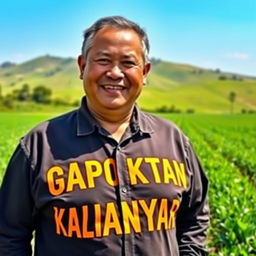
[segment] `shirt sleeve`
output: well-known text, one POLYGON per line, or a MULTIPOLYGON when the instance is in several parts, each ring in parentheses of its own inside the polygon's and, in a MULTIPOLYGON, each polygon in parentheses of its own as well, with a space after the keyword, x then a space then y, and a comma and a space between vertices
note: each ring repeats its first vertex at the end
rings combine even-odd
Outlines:
POLYGON ((198 160, 191 146, 188 143, 186 153, 186 162, 188 170, 191 174, 190 187, 188 192, 186 192, 182 200, 181 207, 177 217, 177 237, 181 256, 201 256, 208 255, 207 251, 205 248, 206 237, 206 233, 209 223, 209 208, 207 199, 208 181, 198 160))
POLYGON ((32 255, 31 243, 33 228, 33 201, 31 191, 32 174, 30 162, 20 144, 16 149, 10 161, 5 174, 0 191, 0 255, 9 256, 28 256, 32 255))

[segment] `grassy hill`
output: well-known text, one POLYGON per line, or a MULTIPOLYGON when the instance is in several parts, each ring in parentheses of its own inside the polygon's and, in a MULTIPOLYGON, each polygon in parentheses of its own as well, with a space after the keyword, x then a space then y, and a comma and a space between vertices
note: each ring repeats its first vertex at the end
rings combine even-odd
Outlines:
MULTIPOLYGON (((212 112, 216 113, 223 112, 228 112, 230 108, 230 103, 228 96, 231 91, 236 93, 236 97, 234 107, 235 112, 239 112, 243 109, 249 109, 256 110, 256 78, 235 74, 221 72, 218 70, 209 70, 193 66, 168 62, 157 60, 153 60, 152 70, 142 94, 138 101, 140 106, 146 109, 151 110, 164 106, 179 109, 183 112, 191 108, 197 112, 212 112)), ((5 95, 16 89, 21 88, 23 84, 27 83, 32 88, 39 85, 43 85, 53 89, 53 98, 63 98, 71 102, 79 99, 83 93, 82 84, 80 79, 77 65, 75 59, 55 57, 46 55, 23 63, 18 65, 12 65, 0 68, 0 83, 2 90, 2 94, 5 95)))

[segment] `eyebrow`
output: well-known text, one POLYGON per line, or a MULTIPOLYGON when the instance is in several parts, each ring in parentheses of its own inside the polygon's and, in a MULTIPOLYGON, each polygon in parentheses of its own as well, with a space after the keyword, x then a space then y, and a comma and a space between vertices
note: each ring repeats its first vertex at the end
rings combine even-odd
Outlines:
POLYGON ((132 58, 130 57, 137 59, 136 55, 135 55, 132 53, 128 54, 124 54, 124 58, 132 58))
MULTIPOLYGON (((101 50, 97 52, 96 51, 96 56, 103 56, 101 55, 105 56, 109 56, 107 57, 111 56, 111 53, 105 50, 101 50)), ((136 55, 135 54, 131 52, 131 53, 124 54, 122 57, 127 58, 133 58, 137 59, 136 55)))
POLYGON ((104 50, 102 52, 101 50, 95 53, 97 54, 94 55, 99 56, 101 55, 110 56, 110 53, 104 50))

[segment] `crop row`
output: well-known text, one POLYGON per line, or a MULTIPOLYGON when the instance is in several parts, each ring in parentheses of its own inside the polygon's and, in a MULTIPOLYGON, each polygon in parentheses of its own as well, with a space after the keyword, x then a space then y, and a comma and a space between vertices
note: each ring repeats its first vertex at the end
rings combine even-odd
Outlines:
POLYGON ((251 147, 255 149, 256 145, 256 117, 252 115, 250 116, 243 116, 239 115, 241 116, 237 116, 226 118, 224 116, 216 118, 209 118, 209 116, 200 120, 197 124, 194 121, 194 125, 202 131, 210 131, 215 134, 219 135, 228 142, 232 143, 232 144, 236 143, 239 149, 244 151, 250 149, 251 147))
POLYGON ((233 140, 228 137, 228 133, 225 135, 220 135, 210 130, 204 130, 198 129, 198 130, 206 141, 216 150, 241 170, 242 173, 248 176, 253 183, 256 184, 256 163, 255 159, 256 153, 256 146, 255 144, 250 147, 245 147, 243 142, 237 139, 233 139, 233 140))
MULTIPOLYGON (((180 120, 176 120, 190 138, 201 160, 210 182, 209 196, 209 200, 211 211, 211 226, 209 234, 210 240, 208 244, 212 255, 228 255, 232 256, 241 255, 243 256, 256 254, 256 195, 256 190, 249 180, 247 176, 241 175, 240 171, 219 151, 212 147, 201 133, 191 124, 180 120)), ((225 140, 229 140, 227 136, 225 140)))
MULTIPOLYGON (((207 141, 212 147, 226 158, 232 163, 239 168, 242 173, 249 176, 250 180, 256 185, 256 158, 255 160, 256 152, 256 117, 249 116, 248 120, 244 119, 244 116, 234 116, 233 118, 229 116, 228 121, 222 116, 211 117, 207 116, 201 119, 195 118, 189 121, 190 126, 197 130, 197 132, 203 136, 203 139, 207 141)), ((177 120, 182 126, 182 120, 177 120)))

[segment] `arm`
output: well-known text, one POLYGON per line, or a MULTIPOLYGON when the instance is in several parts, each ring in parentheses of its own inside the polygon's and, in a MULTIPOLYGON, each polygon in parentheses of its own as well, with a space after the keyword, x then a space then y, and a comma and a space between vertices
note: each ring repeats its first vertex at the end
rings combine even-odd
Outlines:
POLYGON ((199 256, 208 255, 205 249, 206 231, 208 227, 209 223, 209 210, 207 200, 208 181, 206 177, 203 172, 202 168, 191 146, 187 144, 186 160, 187 168, 191 174, 191 183, 189 191, 184 195, 181 206, 180 210, 177 217, 177 237, 179 245, 180 255, 183 256, 199 256))
POLYGON ((6 171, 0 191, 0 255, 9 256, 28 256, 32 254, 30 245, 33 229, 33 201, 31 193, 31 187, 32 175, 30 162, 19 144, 10 161, 6 171))

